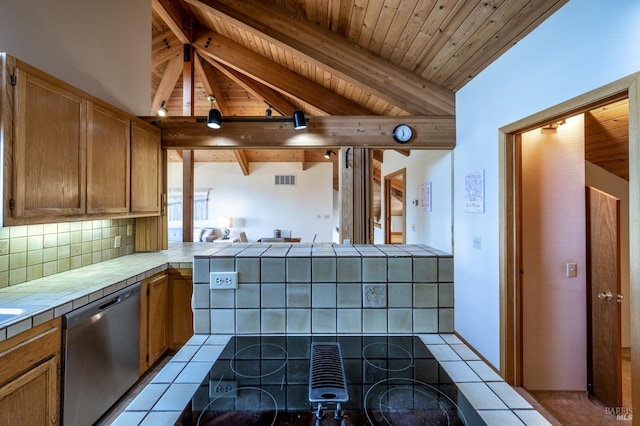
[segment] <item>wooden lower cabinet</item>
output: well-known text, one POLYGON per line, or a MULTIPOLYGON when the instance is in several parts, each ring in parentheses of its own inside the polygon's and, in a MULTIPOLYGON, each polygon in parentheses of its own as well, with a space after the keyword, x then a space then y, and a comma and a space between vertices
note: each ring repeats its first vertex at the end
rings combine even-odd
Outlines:
POLYGON ((171 314, 171 323, 170 327, 171 341, 170 348, 173 350, 179 350, 193 335, 193 313, 191 303, 193 290, 192 269, 173 269, 169 271, 169 279, 171 314))
POLYGON ((145 372, 169 350, 176 350, 183 346, 193 334, 193 316, 191 307, 192 283, 191 269, 170 269, 141 281, 140 316, 140 376, 145 372))
POLYGON ((59 425, 61 343, 62 345, 61 319, 57 318, 0 343, 0 410, 0 425, 59 425))
POLYGON ((144 373, 153 364, 166 352, 169 346, 169 319, 168 315, 169 309, 169 284, 167 272, 163 272, 143 280, 141 282, 140 315, 140 374, 144 373))

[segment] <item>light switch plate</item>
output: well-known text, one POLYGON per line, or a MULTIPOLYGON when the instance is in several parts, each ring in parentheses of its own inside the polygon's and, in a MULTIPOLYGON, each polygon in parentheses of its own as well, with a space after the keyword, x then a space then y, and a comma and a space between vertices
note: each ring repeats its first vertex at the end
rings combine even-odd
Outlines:
POLYGON ((566 266, 566 275, 568 278, 577 277, 577 272, 578 274, 577 267, 577 263, 567 263, 566 266))
POLYGON ((238 285, 238 272, 210 272, 210 290, 223 289, 237 289, 238 285))

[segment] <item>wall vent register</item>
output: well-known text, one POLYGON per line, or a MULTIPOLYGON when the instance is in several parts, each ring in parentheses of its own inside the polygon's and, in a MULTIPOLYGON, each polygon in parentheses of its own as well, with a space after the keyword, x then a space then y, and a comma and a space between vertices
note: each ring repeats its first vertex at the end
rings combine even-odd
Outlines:
POLYGON ((297 181, 296 177, 298 177, 294 174, 277 174, 279 175, 275 175, 275 177, 274 182, 276 186, 295 186, 297 181))

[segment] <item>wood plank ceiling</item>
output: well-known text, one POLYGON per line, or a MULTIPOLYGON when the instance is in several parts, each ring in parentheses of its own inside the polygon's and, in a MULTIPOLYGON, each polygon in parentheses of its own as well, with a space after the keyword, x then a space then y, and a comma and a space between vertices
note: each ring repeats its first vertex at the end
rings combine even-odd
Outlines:
MULTIPOLYGON (((270 105, 274 116, 290 116, 296 108, 310 116, 454 116, 454 93, 569 0, 247 0, 152 0, 152 117, 164 103, 170 117, 191 116, 206 116, 212 106, 220 110, 224 116, 263 116, 270 105), (193 70, 190 75, 185 58, 191 61, 193 70), (208 96, 216 97, 212 105, 208 96)), ((271 154, 259 151, 246 152, 246 161, 290 161, 303 162, 324 161, 324 148, 315 150, 286 150, 271 154)), ((195 152, 195 161, 237 161, 238 156, 230 152, 212 151, 195 152)), ((180 155, 172 154, 169 161, 180 161, 180 155)))

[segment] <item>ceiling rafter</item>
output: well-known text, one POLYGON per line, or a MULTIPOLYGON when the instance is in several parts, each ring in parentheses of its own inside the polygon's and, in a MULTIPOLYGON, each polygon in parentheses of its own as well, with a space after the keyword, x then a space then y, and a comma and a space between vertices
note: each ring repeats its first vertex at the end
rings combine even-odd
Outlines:
POLYGON ((185 25, 185 11, 180 9, 177 5, 178 2, 173 2, 169 0, 152 0, 152 9, 170 29, 182 44, 190 44, 192 38, 190 25, 185 25))
POLYGON ((332 72, 349 82, 362 88, 394 104, 415 115, 449 115, 455 113, 455 97, 453 92, 417 75, 406 69, 355 45, 339 35, 302 19, 292 18, 287 10, 276 5, 250 0, 185 0, 190 4, 214 16, 231 21, 237 26, 266 39, 277 46, 293 52, 305 60, 332 72))
POLYGON ((167 102, 181 75, 183 70, 183 57, 182 53, 169 61, 156 92, 152 102, 151 114, 155 116, 163 101, 167 102))
POLYGON ((249 77, 210 58, 205 58, 205 60, 222 73, 256 97, 262 99, 278 111, 285 115, 292 115, 294 111, 298 108, 293 104, 282 94, 249 77))
POLYGON ((211 58, 271 88, 300 101, 310 104, 329 115, 365 115, 374 114, 370 110, 341 96, 335 92, 320 85, 240 45, 229 39, 211 31, 205 31, 195 38, 193 44, 201 55, 211 58))
POLYGON ((249 169, 249 163, 246 156, 244 151, 242 150, 234 150, 233 152, 236 159, 242 171, 244 176, 248 176, 250 174, 249 169))
POLYGON ((196 59, 194 63, 196 68, 196 72, 198 72, 200 76, 208 96, 214 96, 215 107, 224 115, 228 115, 229 113, 223 94, 216 82, 215 73, 215 69, 208 64, 210 63, 196 53, 195 55, 196 59))

